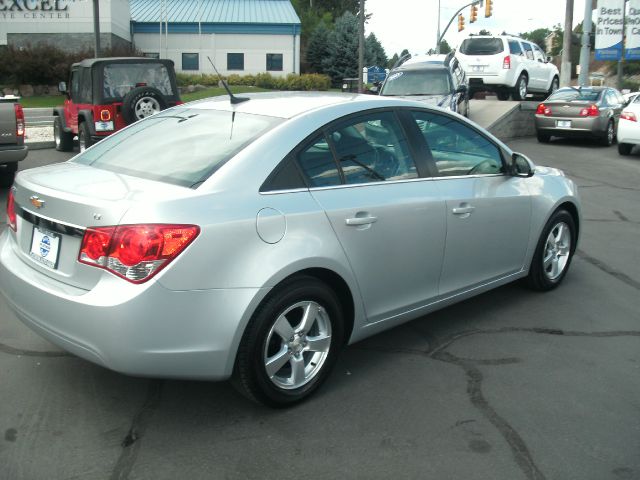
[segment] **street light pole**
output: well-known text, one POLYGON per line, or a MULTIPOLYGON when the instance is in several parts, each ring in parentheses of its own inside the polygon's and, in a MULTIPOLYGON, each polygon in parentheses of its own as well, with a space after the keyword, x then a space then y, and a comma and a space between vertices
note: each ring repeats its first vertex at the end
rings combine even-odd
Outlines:
POLYGON ((563 48, 561 66, 560 86, 565 87, 570 85, 571 81, 571 58, 570 54, 571 50, 572 30, 573 14, 574 0, 566 0, 566 6, 565 23, 563 41, 563 48))
POLYGON ((585 87, 588 83, 590 56, 590 38, 592 26, 592 14, 593 6, 591 0, 586 0, 585 4, 583 26, 583 31, 581 43, 580 64, 579 85, 585 87))
POLYGON ((363 82, 364 56, 364 34, 365 12, 365 0, 360 0, 359 21, 359 47, 358 70, 359 68, 358 77, 358 93, 364 93, 363 82))
POLYGON ((100 37, 99 14, 99 0, 93 0, 93 6, 94 28, 94 52, 95 58, 99 58, 100 52, 100 37))
POLYGON ((441 4, 441 0, 438 0, 438 5, 437 26, 437 39, 436 50, 436 54, 440 54, 440 22, 441 4))

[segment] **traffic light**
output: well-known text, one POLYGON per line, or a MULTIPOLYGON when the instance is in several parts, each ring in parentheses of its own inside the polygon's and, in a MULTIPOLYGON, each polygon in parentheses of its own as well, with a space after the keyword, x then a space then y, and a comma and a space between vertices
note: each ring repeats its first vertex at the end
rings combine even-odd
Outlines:
POLYGON ((493 7, 492 2, 493 4, 493 0, 486 0, 485 7, 485 17, 491 17, 492 15, 492 11, 493 7))
POLYGON ((459 13, 458 18, 458 32, 461 32, 465 27, 465 20, 463 15, 459 13))
POLYGON ((475 23, 473 22, 477 21, 477 13, 478 9, 476 5, 472 5, 471 7, 470 16, 470 23, 475 23))

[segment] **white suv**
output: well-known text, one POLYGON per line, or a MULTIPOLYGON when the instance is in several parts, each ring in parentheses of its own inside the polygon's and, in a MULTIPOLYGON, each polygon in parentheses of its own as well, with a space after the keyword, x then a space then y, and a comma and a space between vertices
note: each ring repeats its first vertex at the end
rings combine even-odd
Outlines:
POLYGON ((500 100, 507 100, 511 93, 514 100, 524 100, 527 93, 540 93, 549 94, 559 88, 559 73, 557 67, 551 63, 542 50, 536 44, 517 37, 505 36, 472 36, 463 41, 456 55, 463 67, 468 77, 471 96, 478 91, 495 91, 500 100))

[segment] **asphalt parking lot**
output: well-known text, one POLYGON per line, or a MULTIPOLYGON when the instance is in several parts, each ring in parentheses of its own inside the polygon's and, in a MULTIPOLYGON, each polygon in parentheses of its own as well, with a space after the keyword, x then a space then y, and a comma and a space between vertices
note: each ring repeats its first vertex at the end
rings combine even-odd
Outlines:
MULTIPOLYGON (((347 348, 328 382, 313 398, 292 409, 275 411, 248 403, 227 384, 125 377, 69 355, 32 333, 0 302, 0 479, 357 478, 612 480, 640 479, 640 154, 620 158, 615 147, 606 148, 582 141, 559 141, 543 146, 531 138, 508 142, 537 163, 560 167, 580 185, 584 209, 581 244, 563 286, 547 294, 533 293, 515 283, 422 318, 347 348)), ((22 169, 59 161, 70 156, 50 150, 31 151, 22 169)))

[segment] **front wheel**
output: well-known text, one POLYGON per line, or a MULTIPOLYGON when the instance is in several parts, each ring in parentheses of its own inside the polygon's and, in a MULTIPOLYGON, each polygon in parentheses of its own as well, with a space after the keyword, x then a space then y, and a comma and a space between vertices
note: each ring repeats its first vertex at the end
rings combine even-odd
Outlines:
POLYGON ((577 233, 574 218, 565 210, 558 210, 550 218, 542 232, 530 267, 527 282, 530 288, 540 291, 547 291, 556 288, 562 281, 568 270, 575 250, 577 239, 577 233))
POLYGON ((71 151, 73 148, 73 134, 70 132, 65 132, 62 126, 62 122, 60 116, 56 116, 54 119, 54 137, 55 147, 57 151, 71 151))
POLYGON ((298 276, 287 281, 277 288, 257 310, 247 327, 238 351, 232 380, 235 387, 251 400, 276 408, 286 407, 301 401, 313 393, 327 377, 335 362, 343 341, 343 317, 340 302, 334 291, 314 277, 298 276))
POLYGON ((85 121, 79 124, 78 134, 78 138, 79 148, 80 152, 83 152, 93 144, 90 134, 89 129, 85 121))

